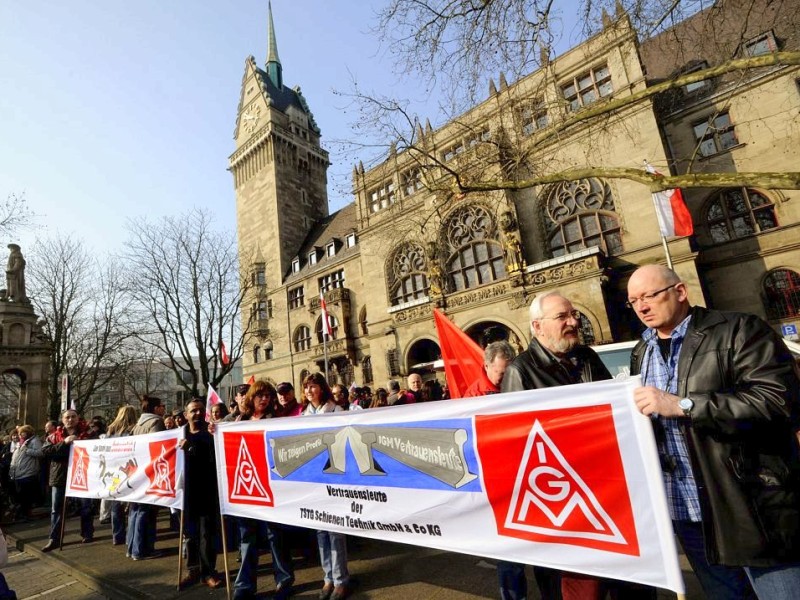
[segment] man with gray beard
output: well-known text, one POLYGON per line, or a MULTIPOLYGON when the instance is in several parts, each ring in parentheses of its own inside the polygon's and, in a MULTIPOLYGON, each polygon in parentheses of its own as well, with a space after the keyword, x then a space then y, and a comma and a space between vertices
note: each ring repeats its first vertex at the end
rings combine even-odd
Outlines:
MULTIPOLYGON (((537 295, 530 306, 530 327, 532 338, 528 349, 517 356, 507 368, 503 377, 501 389, 503 393, 612 379, 611 375, 596 353, 590 348, 581 344, 579 338, 580 314, 568 299, 556 290, 537 295)), ((534 566, 534 574, 543 600, 600 600, 610 590, 614 597, 629 599, 655 599, 655 589, 629 583, 534 566)), ((523 564, 499 561, 497 567, 501 600, 524 600, 527 596, 527 586, 523 564)))

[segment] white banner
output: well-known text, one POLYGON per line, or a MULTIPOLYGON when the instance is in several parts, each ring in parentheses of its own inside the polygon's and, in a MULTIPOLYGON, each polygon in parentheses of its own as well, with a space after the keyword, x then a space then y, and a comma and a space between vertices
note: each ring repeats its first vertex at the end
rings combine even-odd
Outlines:
POLYGON ((632 391, 641 381, 634 379, 604 382, 474 398, 323 415, 221 424, 215 436, 222 513, 533 564, 652 585, 684 593, 651 424, 634 407, 632 391))
POLYGON ((86 441, 76 441, 71 444, 67 482, 66 495, 87 498, 102 498, 179 508, 183 507, 183 452, 178 450, 178 442, 183 436, 183 428, 144 435, 109 438, 86 441))

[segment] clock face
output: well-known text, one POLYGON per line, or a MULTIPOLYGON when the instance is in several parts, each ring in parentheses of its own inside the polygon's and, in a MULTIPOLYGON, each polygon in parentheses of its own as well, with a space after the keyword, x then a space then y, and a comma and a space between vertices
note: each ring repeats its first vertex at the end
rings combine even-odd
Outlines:
POLYGON ((243 125, 246 132, 251 133, 256 129, 260 118, 261 106, 256 106, 247 109, 242 115, 243 125))

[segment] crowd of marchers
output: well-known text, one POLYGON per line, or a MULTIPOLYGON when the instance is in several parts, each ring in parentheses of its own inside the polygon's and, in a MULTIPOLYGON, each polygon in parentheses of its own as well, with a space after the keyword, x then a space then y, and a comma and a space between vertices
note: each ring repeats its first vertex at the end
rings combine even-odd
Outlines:
MULTIPOLYGON (((707 597, 714 599, 792 599, 800 597, 800 384, 798 368, 782 340, 767 323, 753 315, 712 310, 691 304, 687 286, 673 270, 652 264, 635 270, 628 282, 628 304, 645 327, 631 358, 631 374, 642 376, 642 385, 634 391, 635 406, 652 422, 673 530, 707 597)), ((232 595, 237 600, 255 597, 259 546, 270 548, 278 600, 291 596, 295 577, 291 544, 311 540, 310 532, 281 524, 245 518, 228 518, 228 531, 220 532, 218 497, 204 492, 217 485, 213 438, 219 422, 291 417, 447 399, 447 389, 412 372, 404 389, 394 380, 385 388, 330 386, 321 372, 305 378, 300 399, 288 381, 275 386, 262 380, 239 386, 230 407, 218 403, 211 407, 208 421, 204 400, 194 399, 181 411, 167 416, 160 398, 143 396, 139 413, 125 405, 107 428, 100 418, 85 423, 73 409, 63 412, 61 424, 47 422, 43 441, 28 424, 17 427, 5 441, 0 462, 3 488, 12 518, 27 519, 33 506, 49 496, 51 511, 51 536, 43 552, 59 545, 69 446, 74 440, 146 434, 175 427, 186 427, 181 447, 185 454, 184 551, 189 568, 182 587, 200 582, 214 589, 223 584, 215 568, 220 535, 225 535, 229 548, 238 548, 240 564, 232 595)), ((556 290, 536 295, 530 306, 531 343, 519 356, 505 340, 488 343, 484 350, 485 374, 468 389, 465 396, 480 396, 611 379, 610 373, 594 351, 580 342, 580 314, 569 299, 556 290)), ((543 600, 654 599, 656 589, 621 579, 602 578, 534 565, 533 576, 543 600)), ((158 506, 105 501, 99 506, 100 522, 112 525, 112 544, 125 544, 131 560, 147 560, 161 556, 155 547, 158 506)), ((324 573, 320 600, 346 598, 352 591, 345 534, 321 530, 313 532, 324 573)), ((528 598, 525 564, 498 560, 499 597, 503 600, 528 598)), ((80 515, 82 543, 93 542, 95 505, 91 500, 73 499, 70 514, 80 515)))

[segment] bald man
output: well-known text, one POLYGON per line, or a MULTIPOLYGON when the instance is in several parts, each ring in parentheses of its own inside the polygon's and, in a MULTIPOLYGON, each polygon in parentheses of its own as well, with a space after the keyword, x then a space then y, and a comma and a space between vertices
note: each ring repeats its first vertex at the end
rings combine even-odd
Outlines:
POLYGON ((644 385, 635 391, 634 399, 640 411, 652 419, 661 460, 671 518, 679 540, 709 599, 734 599, 751 597, 751 585, 760 599, 800 598, 800 464, 792 414, 800 405, 800 385, 787 346, 766 322, 753 315, 715 311, 690 305, 688 288, 675 272, 657 264, 637 269, 628 282, 628 304, 647 328, 631 356, 631 374, 642 374, 644 385))

